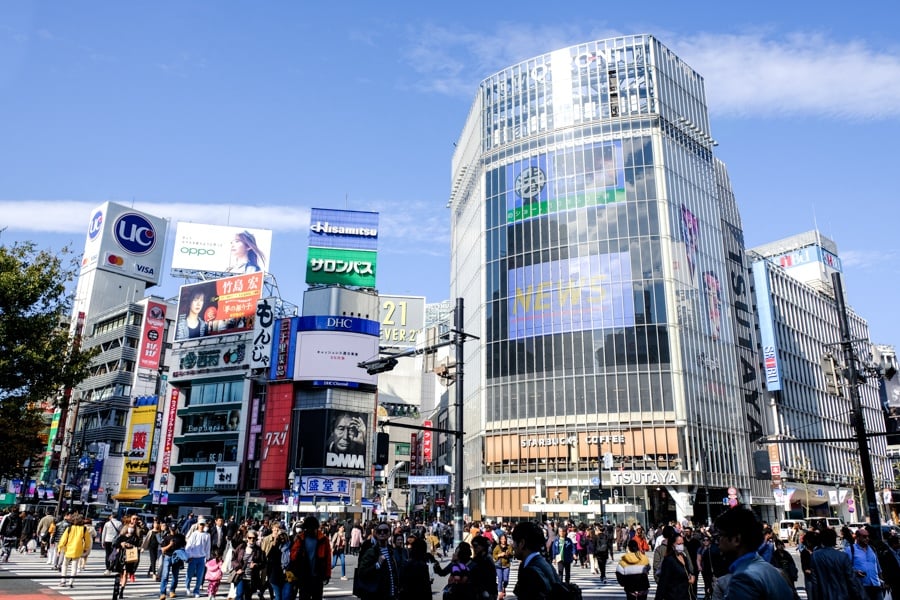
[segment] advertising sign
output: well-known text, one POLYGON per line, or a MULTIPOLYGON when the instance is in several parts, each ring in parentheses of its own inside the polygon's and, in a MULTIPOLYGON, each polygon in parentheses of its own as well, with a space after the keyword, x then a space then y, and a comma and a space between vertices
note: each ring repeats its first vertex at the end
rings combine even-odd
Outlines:
POLYGON ((379 348, 379 338, 365 334, 334 332, 309 332, 299 332, 297 339, 297 348, 294 365, 294 380, 302 380, 329 381, 376 385, 377 379, 376 375, 369 375, 365 369, 359 367, 358 363, 378 356, 379 348))
POLYGON ((376 250, 378 239, 378 213, 370 212, 312 208, 310 218, 310 228, 309 245, 313 247, 335 248, 369 250, 376 250))
MULTIPOLYGON (((302 462, 304 468, 349 470, 362 473, 366 470, 366 450, 368 446, 368 414, 333 409, 325 410, 317 409, 301 411, 298 418, 299 424, 300 453, 302 453, 302 462)), ((298 465, 301 458, 299 454, 297 460, 298 465)))
POLYGON ((760 340, 763 350, 764 372, 766 388, 771 391, 781 390, 780 363, 775 335, 774 317, 766 261, 753 262, 752 269, 754 280, 760 336, 760 340))
POLYGON ((290 469, 291 432, 290 428, 293 410, 293 397, 294 385, 289 382, 269 384, 265 410, 263 414, 264 424, 261 441, 261 454, 259 488, 264 489, 276 489, 286 484, 286 474, 290 469))
POLYGON ((256 316, 254 327, 253 342, 250 360, 250 369, 266 369, 270 367, 275 318, 274 319, 275 298, 266 298, 260 300, 257 305, 256 316))
MULTIPOLYGON (((423 459, 425 463, 430 463, 433 459, 433 449, 432 444, 433 432, 427 429, 422 432, 422 437, 423 459)), ((428 428, 433 427, 433 423, 430 419, 423 422, 423 427, 428 428)))
POLYGON ((172 271, 196 271, 225 274, 243 274, 268 271, 272 240, 272 230, 258 229, 179 222, 176 227, 175 240, 172 262, 172 271))
POLYGON ((624 161, 621 141, 616 140, 543 154, 506 166, 507 223, 512 223, 548 214, 590 206, 595 206, 624 201, 625 197, 624 161))
POLYGON ((310 247, 308 251, 306 274, 306 283, 311 285, 318 284, 336 284, 367 288, 375 288, 377 255, 375 251, 332 248, 310 247))
POLYGON ((565 259, 522 267, 508 271, 508 288, 510 295, 508 302, 508 319, 509 339, 513 340, 556 333, 633 326, 635 318, 630 257, 626 252, 565 259))
POLYGON ((93 268, 126 275, 155 285, 159 282, 163 258, 167 224, 165 220, 116 203, 106 202, 94 210, 89 221, 84 253, 81 263, 82 273, 93 268))
POLYGON ((275 346, 273 360, 270 372, 270 378, 276 380, 292 379, 293 375, 293 358, 295 351, 295 340, 297 320, 290 318, 283 318, 275 322, 274 333, 274 342, 275 346))
POLYGON ((214 487, 217 489, 237 489, 238 483, 238 473, 239 467, 236 465, 230 465, 226 466, 216 466, 215 473, 214 487))
POLYGON ((379 295, 380 307, 381 329, 381 344, 399 347, 415 347, 421 338, 425 323, 425 297, 401 296, 379 295))
POLYGON ((161 463, 161 472, 163 476, 161 483, 162 489, 166 489, 166 485, 168 481, 168 475, 170 470, 172 450, 174 446, 174 440, 175 424, 177 417, 177 411, 179 399, 179 389, 173 387, 169 399, 165 438, 161 463))
POLYGON ((142 496, 147 492, 147 480, 150 463, 150 455, 157 412, 158 396, 142 397, 140 404, 132 409, 131 420, 124 450, 124 466, 121 483, 120 493, 127 496, 129 491, 137 492, 142 496))
POLYGON ((220 335, 251 330, 254 326, 258 302, 263 289, 263 273, 254 273, 181 286, 179 298, 175 340, 183 340, 220 335))
POLYGON ((300 494, 305 495, 335 497, 349 496, 351 487, 351 479, 346 477, 301 476, 301 483, 300 494))
POLYGON ((145 311, 143 329, 141 336, 141 346, 139 352, 139 367, 154 370, 158 370, 161 352, 165 342, 164 335, 166 305, 155 301, 148 301, 145 311))

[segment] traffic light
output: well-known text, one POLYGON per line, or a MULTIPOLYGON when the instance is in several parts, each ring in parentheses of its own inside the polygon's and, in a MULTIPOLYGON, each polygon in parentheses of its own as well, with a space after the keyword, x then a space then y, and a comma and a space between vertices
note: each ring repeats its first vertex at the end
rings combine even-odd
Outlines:
POLYGON ((842 395, 842 382, 841 371, 836 362, 835 357, 830 354, 824 354, 821 359, 821 365, 825 380, 826 390, 829 394, 838 396, 842 395))
POLYGON ((387 464, 389 456, 389 441, 390 437, 388 433, 380 432, 376 436, 376 447, 375 464, 383 466, 387 464))
POLYGON ((582 504, 586 506, 588 503, 588 496, 586 495, 582 495, 582 504))
POLYGON ((392 370, 398 363, 398 359, 391 357, 385 357, 359 364, 364 367, 369 375, 373 375, 392 370))

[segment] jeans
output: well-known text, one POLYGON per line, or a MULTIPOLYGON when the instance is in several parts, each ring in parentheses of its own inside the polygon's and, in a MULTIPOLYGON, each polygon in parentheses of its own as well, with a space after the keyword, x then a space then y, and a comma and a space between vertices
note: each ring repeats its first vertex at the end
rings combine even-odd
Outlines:
POLYGON ((191 557, 188 562, 187 572, 185 582, 185 588, 188 593, 199 594, 201 589, 206 568, 205 565, 205 558, 201 557, 191 557), (195 580, 193 592, 190 589, 191 580, 195 580))
POLYGON ((497 580, 498 586, 498 593, 505 592, 507 586, 509 582, 510 571, 510 567, 496 567, 497 580))
POLYGON ((241 578, 235 585, 235 600, 252 600, 254 589, 253 581, 241 578))
POLYGON ((571 575, 571 563, 563 561, 558 561, 557 566, 558 574, 560 579, 567 584, 570 583, 571 575))
POLYGON ((273 592, 273 600, 292 600, 294 596, 293 583, 285 581, 285 582, 281 584, 272 583, 270 579, 270 585, 273 592))
POLYGON ((168 591, 174 593, 177 587, 181 567, 176 567, 172 565, 172 557, 168 555, 163 554, 162 563, 160 570, 160 582, 159 595, 165 594, 168 591))
POLYGON ((333 554, 333 561, 332 568, 333 570, 338 561, 340 558, 341 568, 341 576, 344 577, 346 576, 346 569, 345 556, 343 552, 339 554, 333 554))

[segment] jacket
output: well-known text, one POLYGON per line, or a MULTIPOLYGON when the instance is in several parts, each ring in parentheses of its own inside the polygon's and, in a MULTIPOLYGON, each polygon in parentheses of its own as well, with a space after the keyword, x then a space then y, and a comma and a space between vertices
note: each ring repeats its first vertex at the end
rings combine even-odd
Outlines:
POLYGON ((626 552, 620 560, 616 568, 616 578, 618 582, 623 588, 627 595, 635 591, 641 591, 648 590, 650 586, 648 574, 650 568, 650 563, 645 553, 639 552, 626 552))
POLYGON ((788 584, 780 571, 755 552, 751 552, 737 559, 730 567, 731 576, 726 593, 726 600, 794 600, 794 591, 788 584))
POLYGON ((300 534, 294 538, 290 552, 290 570, 296 579, 301 582, 308 581, 315 578, 325 582, 331 579, 332 557, 331 546, 328 536, 319 531, 316 535, 316 544, 315 557, 310 557, 306 545, 306 531, 300 534))
POLYGON ((559 582, 559 578, 553 567, 539 554, 533 554, 526 567, 524 559, 520 564, 514 591, 517 600, 545 600, 550 592, 553 581, 559 582))
POLYGON ((855 577, 850 557, 843 552, 834 548, 818 548, 810 556, 810 566, 815 583, 812 597, 816 600, 845 600, 854 596, 856 582, 852 581, 855 577))
POLYGON ((357 570, 355 576, 363 580, 377 583, 377 591, 366 597, 374 599, 387 599, 396 598, 400 591, 400 570, 393 559, 393 554, 389 552, 389 563, 385 563, 385 567, 378 568, 378 559, 382 555, 378 544, 373 544, 360 554, 357 570), (394 573, 395 581, 395 587, 393 595, 391 591, 391 584, 390 573, 394 573))
POLYGON ((64 532, 58 544, 59 551, 64 553, 65 558, 71 559, 80 558, 90 551, 92 540, 91 534, 88 528, 83 525, 70 525, 64 532))
POLYGON ((572 563, 574 560, 575 545, 569 537, 555 539, 551 545, 551 551, 550 549, 551 556, 554 561, 558 558, 560 551, 560 540, 562 539, 564 544, 562 552, 563 552, 563 563, 572 563))
POLYGON ((677 555, 668 555, 662 560, 657 581, 657 588, 656 599, 661 600, 691 600, 691 584, 689 579, 693 574, 689 556, 685 553, 681 553, 681 557, 684 562, 679 561, 677 555))

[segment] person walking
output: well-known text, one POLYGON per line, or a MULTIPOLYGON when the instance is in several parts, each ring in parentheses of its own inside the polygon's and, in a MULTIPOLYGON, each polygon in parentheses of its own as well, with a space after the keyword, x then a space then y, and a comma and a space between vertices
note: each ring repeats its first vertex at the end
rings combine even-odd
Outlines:
POLYGON ((650 586, 648 574, 650 570, 650 562, 645 553, 640 550, 637 542, 633 539, 627 541, 625 545, 626 550, 616 568, 616 579, 625 591, 627 600, 646 600, 650 586))
POLYGON ((261 589, 263 574, 265 567, 265 557, 258 543, 259 532, 251 529, 246 532, 244 540, 237 540, 237 544, 234 548, 231 568, 232 572, 237 579, 235 587, 235 600, 251 600, 255 590, 261 589))
POLYGON ((351 555, 358 556, 363 539, 363 531, 359 523, 355 523, 351 530, 350 549, 351 555))
MULTIPOLYGON (((809 560, 810 576, 815 582, 812 588, 812 595, 808 595, 809 600, 845 600, 849 598, 855 598, 865 593, 857 579, 853 567, 853 563, 848 553, 836 548, 837 540, 837 535, 834 529, 826 528, 818 534, 820 546, 811 553, 809 560)), ((805 535, 808 540, 811 532, 805 535)), ((861 597, 857 600, 866 600, 861 597)))
POLYGON ((656 598, 660 600, 692 600, 692 586, 695 579, 693 567, 685 548, 683 536, 676 532, 669 537, 665 546, 666 552, 659 569, 656 598))
POLYGON ((291 551, 291 561, 290 570, 298 587, 300 600, 322 600, 325 586, 330 582, 332 571, 332 553, 329 537, 320 530, 320 524, 317 518, 313 516, 309 516, 304 519, 301 534, 295 538, 291 551))
POLYGON ((607 584, 607 577, 606 573, 607 565, 610 556, 611 542, 605 529, 601 527, 596 530, 593 538, 594 544, 593 553, 594 573, 600 575, 602 584, 607 584))
POLYGON ((866 527, 860 527, 855 533, 855 542, 844 551, 850 556, 855 574, 860 579, 867 596, 868 600, 883 600, 883 591, 881 581, 881 570, 877 555, 869 543, 869 532, 866 527))
POLYGON ((500 534, 498 543, 493 550, 492 557, 494 561, 497 575, 498 597, 501 600, 505 599, 506 591, 510 577, 511 562, 514 555, 514 548, 510 545, 506 534, 500 534))
POLYGON ((169 523, 160 548, 162 559, 160 574, 159 600, 165 600, 167 590, 169 598, 175 598, 179 575, 183 565, 181 560, 176 557, 176 552, 183 550, 186 544, 185 536, 177 529, 175 523, 169 523))
POLYGON ((113 594, 113 600, 119 600, 124 597, 124 590, 129 579, 137 570, 139 563, 139 555, 140 539, 135 527, 130 524, 124 527, 113 543, 113 547, 115 559, 112 563, 107 558, 107 563, 117 575, 115 579, 113 594), (136 555, 133 561, 128 560, 129 549, 136 555))
POLYGON ((763 542, 764 536, 762 526, 754 513, 747 507, 737 507, 728 510, 716 520, 716 529, 719 533, 719 549, 725 557, 732 560, 729 570, 730 578, 727 585, 726 596, 727 600, 793 600, 793 591, 777 569, 761 557, 757 552, 763 542))
POLYGON ((73 518, 71 525, 66 528, 58 544, 58 550, 63 557, 59 587, 74 587, 74 578, 78 573, 80 560, 90 549, 92 542, 92 534, 84 524, 84 517, 77 513, 73 518), (65 579, 68 572, 68 581, 65 579))
POLYGON ((490 554, 490 541, 484 536, 474 536, 471 543, 473 556, 468 565, 469 571, 469 581, 475 598, 482 600, 496 600, 498 592, 497 575, 496 568, 490 554))
POLYGON ((572 540, 567 536, 564 528, 560 527, 556 538, 551 545, 550 552, 553 562, 556 566, 559 578, 567 583, 571 581, 571 566, 574 561, 575 553, 575 545, 572 540))
POLYGON ((346 561, 345 557, 346 545, 346 534, 344 525, 340 525, 337 531, 332 535, 330 541, 333 555, 332 570, 336 565, 338 560, 340 560, 341 566, 341 580, 347 580, 346 573, 346 561))
POLYGON ((400 572, 392 554, 390 545, 391 533, 390 526, 386 523, 379 523, 374 529, 375 542, 366 549, 361 551, 356 575, 370 591, 362 591, 364 600, 394 600, 399 597, 400 587, 400 572))
MULTIPOLYGON (((114 513, 111 513, 101 529, 101 540, 105 553, 105 565, 109 566, 110 562, 110 557, 114 548, 115 541, 119 536, 121 530, 122 524, 118 519, 114 513)), ((103 575, 111 575, 111 569, 107 568, 103 575)))
POLYGON ((207 524, 205 518, 199 518, 193 531, 187 536, 185 548, 188 557, 187 572, 185 582, 185 588, 188 594, 191 595, 191 583, 194 581, 193 598, 201 598, 200 591, 204 580, 205 570, 205 564, 211 555, 211 545, 210 536, 206 529, 207 524))
POLYGON ((428 565, 426 561, 427 545, 423 539, 416 538, 412 543, 409 549, 409 559, 400 572, 400 600, 420 600, 430 598, 432 594, 431 585, 431 577, 428 565))
POLYGON ((553 583, 559 581, 559 577, 556 572, 541 553, 544 548, 544 533, 537 524, 529 521, 524 521, 517 524, 512 532, 513 545, 516 558, 520 560, 516 583, 513 592, 518 600, 544 600, 550 592, 553 583))

